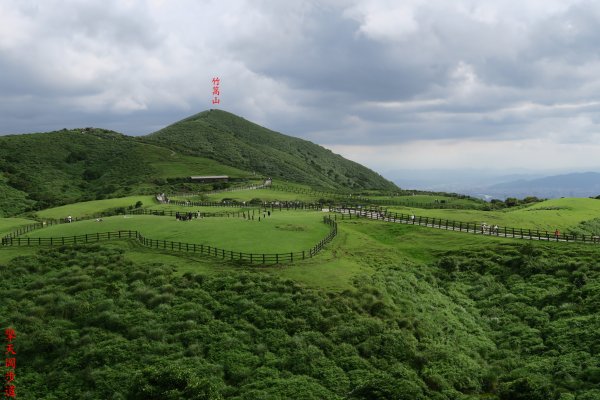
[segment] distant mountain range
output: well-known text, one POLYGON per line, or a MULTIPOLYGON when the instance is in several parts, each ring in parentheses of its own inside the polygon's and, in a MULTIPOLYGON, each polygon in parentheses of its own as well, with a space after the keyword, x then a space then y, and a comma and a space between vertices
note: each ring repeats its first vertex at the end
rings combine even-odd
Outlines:
POLYGON ((585 172, 583 173, 573 173, 561 175, 557 175, 533 179, 522 179, 500 183, 485 187, 469 190, 468 194, 475 195, 479 197, 486 197, 497 198, 535 196, 542 198, 577 197, 594 197, 600 195, 600 173, 592 172, 585 172))

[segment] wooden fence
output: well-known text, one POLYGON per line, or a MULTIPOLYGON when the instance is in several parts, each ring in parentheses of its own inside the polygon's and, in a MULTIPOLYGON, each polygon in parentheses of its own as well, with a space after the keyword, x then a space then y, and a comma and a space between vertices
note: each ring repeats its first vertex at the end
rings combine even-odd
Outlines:
MULTIPOLYGON (((322 221, 330 226, 330 230, 327 236, 309 249, 297 252, 275 253, 250 253, 221 249, 213 246, 201 244, 178 242, 148 238, 134 230, 123 230, 107 232, 85 234, 73 236, 55 237, 44 238, 40 237, 22 237, 13 234, 5 236, 1 240, 2 246, 58 246, 94 243, 105 240, 122 239, 135 239, 144 246, 151 248, 172 251, 182 251, 207 255, 229 260, 255 264, 272 264, 289 263, 314 257, 328 243, 337 235, 337 222, 329 216, 325 216, 322 221)), ((32 230, 21 229, 22 234, 32 230)), ((38 226, 34 229, 40 229, 39 224, 31 224, 38 226)))
POLYGON ((278 185, 272 185, 264 189, 267 189, 311 195, 315 197, 323 197, 323 199, 331 198, 332 199, 342 199, 348 202, 352 202, 355 206, 372 204, 375 205, 400 206, 431 209, 477 209, 481 208, 485 205, 474 204, 470 205, 464 204, 453 204, 448 202, 448 200, 439 200, 441 201, 436 203, 414 202, 409 200, 393 199, 386 200, 384 199, 371 199, 366 196, 317 191, 278 185))
MULTIPOLYGON (((74 217, 70 220, 73 222, 95 219, 119 215, 147 215, 168 216, 175 217, 178 213, 181 215, 186 215, 190 213, 189 209, 184 211, 168 210, 159 210, 137 209, 133 209, 128 211, 127 209, 125 213, 119 212, 106 212, 80 217, 74 217)), ((29 232, 51 226, 61 224, 70 223, 66 218, 64 219, 44 219, 43 221, 23 226, 10 233, 5 236, 6 238, 17 237, 29 232)), ((249 209, 244 212, 243 211, 237 212, 226 211, 216 212, 191 212, 195 217, 196 215, 200 218, 217 217, 242 217, 243 215, 253 211, 259 212, 259 209, 249 209)))
POLYGON ((310 203, 287 201, 265 202, 258 203, 230 201, 224 202, 208 202, 196 201, 174 200, 170 199, 167 204, 171 204, 186 207, 237 207, 244 208, 261 207, 265 209, 278 210, 320 210, 324 207, 322 203, 310 203))
POLYGON ((501 237, 534 240, 589 243, 600 243, 600 237, 591 235, 582 235, 561 233, 557 235, 553 232, 543 231, 524 228, 502 227, 497 227, 484 225, 477 223, 455 221, 441 218, 434 218, 409 214, 390 212, 379 209, 337 208, 332 210, 341 214, 341 219, 364 218, 375 219, 390 222, 417 225, 440 229, 469 233, 501 237))
MULTIPOLYGON (((326 200, 336 200, 351 204, 355 206, 375 205, 386 206, 399 206, 429 209, 480 209, 484 207, 484 204, 453 204, 445 199, 437 203, 433 202, 429 203, 425 202, 415 202, 407 200, 393 199, 386 200, 382 199, 371 199, 367 197, 348 194, 318 191, 278 185, 254 186, 248 187, 246 189, 271 190, 308 195, 329 202, 326 200)), ((244 205, 240 202, 231 201, 226 203, 208 202, 192 202, 198 206, 213 206, 244 205)), ((190 194, 180 193, 167 196, 170 200, 170 204, 185 205, 186 201, 177 200, 173 200, 172 197, 191 197, 198 194, 190 194)), ((238 188, 234 190, 245 190, 242 188, 238 188)), ((218 193, 214 191, 206 194, 218 193)), ((323 204, 321 203, 309 203, 312 204, 323 204)))

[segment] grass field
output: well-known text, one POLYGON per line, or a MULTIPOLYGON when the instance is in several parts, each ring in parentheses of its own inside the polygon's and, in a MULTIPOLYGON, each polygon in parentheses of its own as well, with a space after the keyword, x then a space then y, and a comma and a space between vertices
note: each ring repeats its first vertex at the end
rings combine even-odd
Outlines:
POLYGON ((575 198, 566 198, 543 201, 527 207, 492 211, 443 209, 416 210, 409 207, 388 207, 389 211, 412 213, 416 215, 474 223, 479 224, 484 222, 490 225, 496 224, 502 227, 509 227, 535 229, 542 231, 564 230, 575 227, 581 222, 600 216, 600 201, 595 199, 575 198))
POLYGON ((207 206, 185 206, 173 204, 159 204, 157 203, 147 208, 150 210, 159 210, 182 211, 195 211, 211 213, 230 212, 240 212, 253 209, 257 210, 259 208, 256 206, 242 207, 231 207, 225 206, 221 207, 207 206))
POLYGON ((83 217, 98 214, 104 211, 116 208, 122 207, 126 208, 135 205, 139 200, 143 203, 142 208, 153 210, 189 211, 212 212, 234 212, 246 210, 245 208, 237 207, 189 207, 172 204, 161 204, 157 202, 153 196, 132 196, 128 197, 91 201, 75 203, 63 206, 48 209, 40 211, 35 214, 36 218, 49 219, 63 219, 70 215, 74 217, 83 217))
POLYGON ((75 203, 63 206, 43 210, 36 213, 36 217, 40 218, 57 219, 63 219, 70 215, 80 217, 91 215, 113 208, 133 206, 140 200, 145 206, 155 204, 156 202, 153 196, 130 196, 126 197, 109 199, 75 203))
POLYGON ((482 206, 481 202, 476 201, 469 199, 462 199, 448 196, 426 195, 413 195, 409 196, 365 196, 368 198, 374 200, 394 201, 399 202, 423 204, 434 204, 438 205, 449 204, 457 206, 473 207, 474 206, 482 206))
MULTIPOLYGON (((253 267, 242 267, 209 257, 186 253, 178 253, 146 248, 132 241, 121 241, 109 242, 104 245, 126 250, 126 258, 147 265, 158 263, 170 265, 180 274, 187 272, 214 274, 241 269, 259 274, 271 274, 290 279, 307 286, 339 291, 351 288, 353 282, 380 269, 401 265, 417 265, 434 261, 438 255, 448 251, 459 251, 473 249, 479 251, 523 244, 523 240, 498 238, 437 230, 423 227, 386 223, 364 219, 339 221, 339 235, 315 258, 283 266, 253 267)), ((310 248, 328 232, 328 227, 320 222, 324 213, 282 211, 273 213, 271 218, 261 222, 222 218, 208 218, 186 222, 177 221, 169 217, 145 216, 113 217, 105 218, 103 222, 85 221, 48 228, 30 233, 32 237, 63 236, 122 229, 138 230, 152 238, 204 244, 237 251, 270 252, 296 251, 310 248)), ((569 202, 563 199, 534 206, 537 211, 515 210, 521 213, 538 213, 549 207, 558 207, 565 202, 578 209, 571 212, 575 215, 586 216, 595 210, 593 202, 569 202)), ((36 248, 5 248, 0 251, 0 262, 5 262, 18 255, 33 252, 36 248)), ((568 247, 574 251, 582 245, 561 243, 544 243, 533 242, 533 246, 568 247)), ((32 222, 27 220, 9 222, 5 218, 0 224, 8 229, 12 226, 32 222)), ((546 217, 553 220, 557 216, 552 214, 546 217)), ((463 211, 472 216, 475 211, 463 211)))
MULTIPOLYGON (((342 290, 350 287, 354 279, 386 265, 429 262, 435 259, 436 255, 446 251, 514 245, 523 241, 487 237, 435 230, 427 228, 365 220, 341 221, 338 237, 315 258, 282 267, 269 267, 251 268, 258 273, 275 274, 314 287, 342 290)), ((329 228, 321 222, 323 213, 313 212, 275 211, 272 218, 262 222, 222 218, 179 222, 170 217, 138 216, 105 218, 102 223, 88 221, 32 232, 31 236, 63 236, 122 229, 137 230, 152 238, 211 245, 229 250, 251 252, 283 252, 307 249, 327 234, 329 228)), ((453 219, 458 221, 494 224, 507 226, 546 230, 565 229, 600 215, 600 201, 591 199, 556 199, 521 208, 492 211, 466 210, 418 210, 406 207, 387 208, 432 217, 453 219)), ((144 248, 132 242, 113 242, 110 246, 127 247, 127 257, 135 261, 149 263, 161 262, 173 266, 180 274, 190 271, 212 273, 241 267, 198 255, 173 253, 144 248)), ((236 212, 243 210, 236 207, 187 207, 157 204, 151 196, 136 196, 124 198, 87 202, 46 210, 38 213, 46 217, 82 216, 115 207, 132 205, 139 200, 152 209, 217 212, 222 211, 236 212)), ((0 219, 0 231, 6 232, 33 221, 25 219, 0 219)), ((3 248, 0 261, 8 260, 20 252, 3 248)), ((249 195, 257 192, 284 193, 252 190, 246 191, 249 195)), ((426 201, 430 197, 407 196, 426 201)), ((550 246, 578 246, 571 244, 551 244, 550 246)), ((541 246, 549 244, 534 243, 541 246)))
POLYGON ((294 201, 313 202, 319 199, 319 196, 306 194, 267 189, 252 189, 250 190, 244 190, 211 194, 207 195, 209 201, 220 201, 223 199, 232 199, 236 201, 249 201, 255 198, 259 198, 263 201, 294 201))
MULTIPOLYGON (((351 201, 363 201, 368 202, 368 200, 381 201, 387 201, 399 203, 432 205, 436 204, 442 206, 446 204, 454 206, 473 207, 477 207, 483 205, 479 202, 468 199, 462 199, 446 196, 423 195, 405 196, 374 195, 364 196, 337 195, 330 192, 330 197, 326 194, 313 191, 307 193, 297 193, 292 191, 288 191, 268 189, 251 189, 210 194, 205 196, 211 201, 220 201, 224 199, 232 199, 238 201, 249 201, 255 198, 258 198, 264 201, 294 201, 313 202, 323 198, 351 201)), ((186 198, 193 201, 200 201, 199 197, 195 198, 186 198)), ((185 198, 177 198, 176 196, 172 199, 184 200, 185 198)), ((311 189, 301 188, 307 190, 311 189)))
POLYGON ((22 226, 28 225, 37 222, 29 219, 19 218, 0 218, 0 236, 3 236, 18 228, 22 226))
POLYGON ((228 250, 257 253, 278 253, 307 250, 312 247, 329 232, 329 227, 322 223, 323 214, 315 212, 279 212, 258 222, 258 214, 255 215, 255 220, 251 221, 238 218, 205 218, 188 221, 178 221, 172 217, 138 215, 107 217, 101 222, 90 220, 67 224, 56 225, 29 233, 27 237, 53 237, 70 236, 120 230, 137 230, 145 236, 152 239, 167 240, 208 245, 228 250))
MULTIPOLYGON (((213 160, 207 158, 187 156, 171 151, 169 156, 158 156, 159 152, 150 153, 148 158, 149 164, 158 171, 157 177, 162 178, 180 178, 198 175, 227 175, 231 177, 252 177, 251 173, 229 166, 225 165, 213 160)), ((153 145, 144 145, 154 147, 153 145)))

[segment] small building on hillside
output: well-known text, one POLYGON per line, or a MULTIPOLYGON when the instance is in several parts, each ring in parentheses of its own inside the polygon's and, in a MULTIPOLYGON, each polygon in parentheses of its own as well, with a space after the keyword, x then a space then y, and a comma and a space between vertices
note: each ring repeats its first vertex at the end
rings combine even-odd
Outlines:
POLYGON ((191 176, 190 179, 195 182, 205 183, 222 182, 228 182, 229 180, 229 176, 191 176))

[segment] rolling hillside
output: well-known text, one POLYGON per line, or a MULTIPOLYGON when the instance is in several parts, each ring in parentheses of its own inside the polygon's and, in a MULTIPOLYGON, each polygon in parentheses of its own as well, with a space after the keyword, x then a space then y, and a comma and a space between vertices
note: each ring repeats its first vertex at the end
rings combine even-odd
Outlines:
POLYGON ((322 147, 308 141, 284 135, 265 128, 230 113, 219 110, 211 110, 194 115, 143 138, 144 141, 161 145, 183 153, 210 158, 222 163, 265 175, 327 188, 348 189, 397 189, 395 185, 376 173, 354 162, 345 159, 322 147))
POLYGON ((220 111, 208 111, 176 123, 154 134, 144 137, 131 137, 107 130, 90 128, 0 137, 0 216, 15 215, 24 211, 83 201, 169 190, 169 185, 191 175, 227 175, 239 178, 253 178, 261 174, 320 187, 363 189, 373 188, 392 189, 396 187, 374 172, 312 143, 273 132, 231 114, 220 111))

